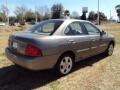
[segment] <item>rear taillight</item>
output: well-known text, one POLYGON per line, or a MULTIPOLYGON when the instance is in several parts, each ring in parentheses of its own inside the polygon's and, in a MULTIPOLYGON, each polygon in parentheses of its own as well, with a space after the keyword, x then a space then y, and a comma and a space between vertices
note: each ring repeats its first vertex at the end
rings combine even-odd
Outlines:
POLYGON ((28 44, 25 49, 25 55, 35 57, 42 56, 42 52, 41 49, 38 48, 30 44, 28 44))

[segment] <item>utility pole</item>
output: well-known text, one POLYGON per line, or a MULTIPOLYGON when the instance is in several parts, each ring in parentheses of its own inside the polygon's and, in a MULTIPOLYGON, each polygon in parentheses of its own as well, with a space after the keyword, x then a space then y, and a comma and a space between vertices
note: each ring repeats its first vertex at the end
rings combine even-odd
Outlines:
POLYGON ((110 22, 112 20, 111 11, 110 9, 110 22))
POLYGON ((97 24, 100 25, 100 18, 99 7, 99 0, 98 1, 98 15, 97 20, 97 24))
POLYGON ((38 21, 37 9, 36 5, 35 7, 35 20, 36 24, 38 21))
POLYGON ((7 0, 6 1, 6 13, 7 23, 9 26, 9 16, 8 14, 9 10, 8 12, 7 0))
POLYGON ((38 14, 37 16, 38 11, 37 10, 38 8, 36 4, 37 4, 37 1, 33 0, 32 0, 34 3, 34 8, 35 12, 34 10, 35 16, 35 23, 39 22, 38 21, 38 14))

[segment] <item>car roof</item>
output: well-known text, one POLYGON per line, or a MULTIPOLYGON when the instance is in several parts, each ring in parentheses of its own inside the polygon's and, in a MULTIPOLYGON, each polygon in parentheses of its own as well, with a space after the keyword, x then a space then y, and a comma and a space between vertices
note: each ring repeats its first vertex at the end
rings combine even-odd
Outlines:
POLYGON ((64 21, 73 22, 73 21, 86 22, 90 22, 86 20, 74 19, 48 19, 51 20, 64 21))

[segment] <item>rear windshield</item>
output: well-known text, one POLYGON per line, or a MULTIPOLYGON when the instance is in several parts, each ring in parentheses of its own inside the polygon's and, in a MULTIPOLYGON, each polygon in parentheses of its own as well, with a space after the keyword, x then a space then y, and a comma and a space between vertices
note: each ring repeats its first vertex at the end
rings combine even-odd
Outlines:
POLYGON ((27 31, 27 32, 39 34, 44 35, 52 35, 58 28, 63 22, 62 20, 45 20, 47 21, 43 21, 35 25, 30 29, 27 31))

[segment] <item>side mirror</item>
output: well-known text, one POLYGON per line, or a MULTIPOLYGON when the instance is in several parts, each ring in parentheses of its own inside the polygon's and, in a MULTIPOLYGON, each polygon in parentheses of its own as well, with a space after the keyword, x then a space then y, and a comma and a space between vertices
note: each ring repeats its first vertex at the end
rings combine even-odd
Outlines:
POLYGON ((107 33, 105 31, 101 31, 100 34, 101 36, 107 33))

